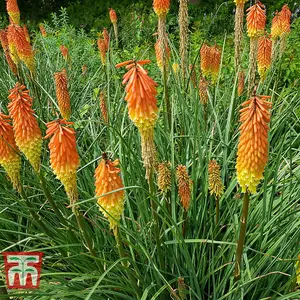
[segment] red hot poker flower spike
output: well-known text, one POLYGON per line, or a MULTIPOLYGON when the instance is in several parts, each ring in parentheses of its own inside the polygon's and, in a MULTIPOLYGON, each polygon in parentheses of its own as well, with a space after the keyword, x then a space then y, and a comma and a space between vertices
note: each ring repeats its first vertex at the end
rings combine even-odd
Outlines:
POLYGON ((9 112, 11 117, 13 121, 13 128, 14 130, 16 143, 18 147, 24 154, 31 164, 37 173, 40 168, 40 159, 42 147, 42 137, 40 128, 34 114, 32 107, 32 99, 29 95, 29 90, 27 90, 25 86, 17 83, 14 88, 10 90, 10 93, 8 97, 11 102, 8 105, 9 112))
POLYGON ((74 123, 68 122, 63 119, 59 119, 46 124, 48 129, 47 128, 45 139, 51 137, 49 144, 51 169, 52 168, 54 173, 64 186, 67 194, 70 200, 70 203, 73 204, 77 201, 78 197, 77 187, 76 182, 76 171, 79 165, 79 156, 76 147, 75 129, 68 127, 74 123))

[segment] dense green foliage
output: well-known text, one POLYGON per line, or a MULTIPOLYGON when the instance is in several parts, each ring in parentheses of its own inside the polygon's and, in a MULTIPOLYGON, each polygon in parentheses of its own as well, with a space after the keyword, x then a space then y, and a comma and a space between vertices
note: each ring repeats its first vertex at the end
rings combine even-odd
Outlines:
MULTIPOLYGON (((170 68, 168 82, 169 95, 172 102, 172 127, 170 133, 165 127, 163 120, 163 85, 161 73, 156 65, 153 47, 157 20, 154 14, 132 9, 127 14, 119 12, 120 40, 119 49, 115 45, 112 28, 110 27, 111 40, 107 66, 101 66, 95 39, 100 28, 108 23, 96 23, 93 31, 88 33, 71 25, 74 16, 68 16, 64 9, 45 24, 49 36, 43 38, 38 31, 32 32, 33 45, 36 51, 37 77, 33 83, 27 76, 26 83, 34 99, 34 108, 44 135, 45 123, 54 120, 58 114, 53 74, 65 67, 68 73, 74 125, 81 162, 78 172, 79 206, 85 218, 86 229, 95 247, 97 257, 92 257, 85 247, 63 187, 53 174, 49 165, 48 140, 43 143, 42 170, 53 198, 66 220, 67 226, 59 220, 46 199, 38 178, 24 156, 22 166, 22 183, 28 199, 49 230, 51 235, 44 234, 30 215, 26 203, 12 188, 2 168, 0 174, 0 251, 45 251, 45 257, 40 289, 35 291, 11 291, 11 295, 33 300, 64 299, 170 299, 176 292, 178 278, 183 276, 186 286, 186 299, 225 299, 240 300, 276 299, 280 300, 299 299, 300 291, 296 285, 295 264, 299 253, 300 219, 300 163, 299 140, 300 136, 299 37, 300 22, 295 20, 286 51, 272 67, 265 83, 258 86, 258 93, 272 96, 273 109, 269 136, 270 146, 269 161, 257 193, 251 197, 250 210, 245 249, 243 254, 242 279, 236 284, 233 279, 233 265, 239 229, 239 219, 242 205, 240 188, 237 183, 235 170, 240 104, 246 100, 246 95, 236 96, 237 79, 233 67, 233 39, 232 28, 225 34, 212 14, 204 21, 191 18, 190 53, 189 62, 199 66, 199 49, 204 40, 215 41, 223 48, 222 65, 217 84, 209 86, 209 99, 206 126, 204 120, 204 110, 199 100, 198 91, 190 81, 186 82, 170 68), (124 71, 113 67, 118 63, 134 57, 153 60, 146 68, 158 84, 159 119, 154 132, 159 161, 169 160, 172 165, 172 190, 170 194, 170 212, 168 203, 169 199, 156 190, 149 192, 141 157, 140 139, 137 130, 128 117, 122 82, 124 71), (120 158, 126 194, 125 210, 121 223, 121 233, 127 258, 120 258, 114 237, 108 226, 108 222, 98 210, 94 193, 94 171, 104 150, 113 159, 120 158), (183 211, 179 200, 174 171, 178 164, 186 165, 193 181, 191 206, 189 210, 186 234, 182 236, 183 211), (215 202, 208 192, 208 161, 214 157, 221 166, 225 192, 220 201, 221 209, 220 224, 215 225, 215 202), (154 224, 149 200, 156 202, 159 221, 159 233, 163 256, 160 262, 153 232, 154 224), (99 101, 99 90, 105 90, 110 124, 105 124, 101 116, 99 101), (58 48, 62 43, 68 47, 71 61, 66 64, 58 48), (87 75, 82 75, 81 67, 87 64, 87 75), (139 291, 137 296, 133 283, 137 281, 139 291), (128 268, 124 266, 126 259, 130 264, 128 268)), ((10 72, 3 57, 0 62, 3 71, 0 75, 1 111, 7 113, 8 91, 15 85, 16 79, 10 72)), ((174 12, 168 18, 171 59, 170 64, 179 63, 177 18, 174 12)), ((247 68, 248 54, 248 38, 244 36, 243 68, 247 68)), ((232 15, 227 23, 233 25, 232 15)), ((197 77, 200 70, 196 67, 197 77)), ((24 66, 23 72, 28 75, 24 66)))

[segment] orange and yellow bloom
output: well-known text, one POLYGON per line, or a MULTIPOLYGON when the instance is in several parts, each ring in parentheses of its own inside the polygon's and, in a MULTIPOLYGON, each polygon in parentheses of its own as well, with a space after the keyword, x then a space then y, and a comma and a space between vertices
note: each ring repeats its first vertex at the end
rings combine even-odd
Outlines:
POLYGON ((35 64, 34 53, 30 43, 26 38, 24 31, 24 30, 21 26, 14 24, 12 24, 8 26, 8 30, 7 34, 9 45, 10 53, 12 54, 12 58, 17 65, 18 61, 18 58, 22 61, 33 74, 35 71, 35 64))
POLYGON ((264 5, 259 1, 257 1, 254 5, 247 9, 247 27, 248 37, 253 38, 261 36, 264 32, 265 27, 266 23, 266 14, 264 5))
POLYGON ((163 162, 158 165, 158 177, 157 181, 159 190, 163 193, 166 193, 171 190, 171 166, 170 162, 163 162))
POLYGON ((2 165, 16 190, 20 191, 20 177, 21 161, 18 148, 17 148, 14 136, 13 128, 10 123, 10 117, 1 113, 0 114, 0 165, 2 165))
POLYGON ((110 8, 109 12, 110 20, 112 23, 117 23, 117 15, 115 10, 111 8, 110 8))
POLYGON ((272 20, 271 31, 271 35, 274 40, 282 35, 281 26, 281 21, 280 16, 277 11, 276 11, 275 15, 272 20))
POLYGON ((98 198, 99 209, 103 214, 109 221, 112 230, 117 227, 124 209, 124 200, 125 202, 124 194, 124 190, 118 190, 124 188, 122 180, 119 174, 121 170, 116 167, 120 164, 118 159, 112 162, 106 157, 106 154, 103 154, 103 157, 100 162, 95 172, 95 185, 96 189, 95 193, 98 198))
POLYGON ((26 25, 25 23, 23 26, 23 28, 24 34, 26 39, 29 44, 30 42, 30 37, 27 26, 26 25))
POLYGON ((141 136, 142 155, 146 172, 146 178, 149 179, 152 171, 156 164, 156 151, 154 141, 154 128, 158 115, 157 99, 156 98, 157 92, 156 88, 157 84, 148 74, 148 73, 142 66, 151 62, 149 60, 137 61, 130 60, 116 65, 116 67, 126 66, 129 71, 124 75, 122 84, 126 84, 125 92, 126 91, 125 101, 126 99, 128 106, 129 117, 138 128, 141 136))
POLYGON ((218 163, 214 160, 211 160, 209 163, 208 169, 209 177, 209 190, 211 195, 214 195, 218 198, 223 194, 224 186, 221 179, 220 167, 218 163))
POLYGON ((47 32, 44 26, 44 24, 40 23, 39 26, 40 31, 42 36, 45 37, 47 37, 47 32))
POLYGON ((6 0, 6 6, 8 14, 12 23, 17 24, 21 23, 20 22, 20 11, 17 2, 17 0, 6 0))
POLYGON ((264 81, 266 77, 267 72, 270 68, 271 67, 272 49, 272 42, 270 38, 268 36, 264 35, 265 36, 260 37, 258 41, 258 50, 257 57, 258 71, 262 82, 263 81, 264 81))
POLYGON ((69 51, 67 47, 64 45, 60 45, 60 50, 64 59, 67 61, 70 59, 69 55, 69 51))
POLYGON ((191 191, 192 181, 189 176, 187 170, 186 166, 180 165, 178 165, 176 169, 176 176, 178 184, 178 190, 180 198, 181 203, 185 210, 187 211, 190 205, 191 197, 191 191))
POLYGON ((71 111, 70 98, 68 90, 68 84, 66 68, 61 71, 54 74, 55 83, 56 89, 56 95, 60 111, 61 114, 64 119, 69 119, 71 115, 71 111))
POLYGON ((76 180, 76 171, 79 165, 79 156, 76 147, 76 134, 74 129, 69 126, 74 124, 63 119, 59 119, 53 121, 46 124, 48 129, 47 128, 45 139, 51 137, 49 144, 51 168, 56 176, 61 182, 63 184, 72 205, 78 200, 78 194, 76 180))
POLYGON ((10 53, 8 40, 7 38, 7 34, 5 30, 0 30, 0 39, 1 43, 5 56, 7 62, 12 72, 16 75, 17 73, 17 67, 12 58, 10 53))
POLYGON ((155 12, 158 17, 162 16, 166 16, 168 13, 170 6, 170 0, 153 0, 153 8, 155 12))
POLYGON ((203 44, 200 50, 201 68, 202 73, 206 78, 211 77, 212 82, 215 83, 217 80, 219 72, 221 60, 221 52, 218 46, 217 45, 210 47, 206 44, 203 44))
POLYGON ((240 110, 240 120, 242 124, 239 129, 240 131, 240 135, 238 147, 236 168, 237 170, 237 179, 244 193, 248 190, 252 193, 256 193, 256 188, 263 176, 264 169, 268 159, 268 136, 270 117, 271 102, 266 101, 271 97, 269 96, 254 96, 242 104, 244 108, 240 110))
POLYGON ((106 50, 110 49, 109 48, 109 44, 110 40, 109 34, 106 28, 104 28, 102 32, 103 37, 105 42, 106 50))
POLYGON ((282 8, 281 12, 280 13, 281 26, 281 30, 282 34, 288 34, 290 32, 290 28, 291 16, 292 14, 287 4, 285 4, 282 8))
POLYGON ((42 144, 42 138, 41 131, 38 124, 37 120, 34 115, 34 112, 32 108, 32 99, 29 94, 29 90, 27 90, 25 86, 17 83, 14 88, 10 90, 10 93, 8 97, 11 102, 8 104, 9 114, 13 121, 13 126, 17 147, 22 151, 33 167, 35 171, 39 171, 40 167, 42 144))
POLYGON ((99 38, 97 42, 98 48, 100 53, 100 57, 101 59, 102 65, 105 65, 106 63, 106 58, 107 46, 106 42, 104 38, 99 38))

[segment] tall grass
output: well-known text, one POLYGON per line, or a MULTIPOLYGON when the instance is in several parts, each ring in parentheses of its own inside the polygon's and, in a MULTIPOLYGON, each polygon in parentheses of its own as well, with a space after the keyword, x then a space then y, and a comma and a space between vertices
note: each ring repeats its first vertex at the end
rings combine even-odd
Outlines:
MULTIPOLYGON (((96 258, 90 254, 82 239, 63 187, 55 178, 49 166, 49 155, 46 140, 43 146, 42 167, 47 187, 66 222, 61 222, 47 201, 39 180, 27 161, 23 158, 22 173, 22 183, 29 202, 50 233, 44 234, 30 215, 26 202, 13 190, 2 168, 0 175, 0 251, 41 251, 45 252, 40 289, 33 291, 9 291, 12 297, 28 299, 138 299, 179 299, 178 278, 184 278, 186 299, 298 299, 300 294, 295 285, 296 275, 294 266, 299 253, 300 219, 299 195, 300 191, 299 113, 300 109, 299 89, 281 85, 280 60, 273 68, 264 84, 258 86, 258 93, 272 96, 273 109, 269 136, 270 146, 269 160, 265 172, 265 177, 255 195, 251 196, 246 240, 243 254, 242 277, 239 282, 233 282, 234 260, 239 230, 239 218, 242 206, 241 193, 237 184, 235 168, 239 120, 239 109, 246 96, 236 97, 237 77, 227 66, 229 56, 222 58, 224 63, 216 86, 210 86, 206 125, 204 121, 204 111, 199 99, 198 92, 190 83, 183 83, 180 76, 170 71, 167 85, 172 106, 171 130, 166 130, 163 120, 162 109, 155 130, 155 141, 160 161, 171 161, 172 171, 172 187, 169 198, 158 192, 157 185, 150 194, 142 162, 139 136, 137 130, 128 118, 121 77, 125 72, 114 67, 120 61, 132 59, 132 53, 115 48, 113 40, 107 58, 107 66, 100 66, 100 59, 92 40, 81 31, 76 31, 65 24, 60 28, 47 27, 49 35, 46 39, 36 33, 35 43, 37 68, 36 95, 32 81, 26 82, 34 98, 34 108, 44 134, 46 123, 56 118, 57 108, 53 74, 66 66, 68 72, 72 111, 71 121, 75 122, 78 149, 81 159, 81 165, 78 171, 79 208, 84 217, 86 229, 96 252, 96 258), (125 210, 120 226, 120 233, 124 246, 125 255, 120 257, 113 233, 109 229, 108 222, 98 210, 94 193, 94 170, 104 150, 111 157, 120 159, 126 194, 125 210), (192 195, 184 239, 182 235, 183 209, 179 200, 175 177, 175 169, 178 164, 186 165, 192 180, 192 195), (208 191, 208 161, 215 158, 222 167, 222 180, 226 189, 220 200, 220 223, 215 225, 215 203, 208 191), (153 229, 154 222, 150 206, 152 200, 157 206, 162 257, 160 262, 153 229), (105 90, 107 99, 110 123, 106 124, 101 117, 98 90, 105 90), (59 51, 59 44, 68 45, 72 63, 66 64, 59 51), (80 71, 83 64, 87 65, 87 75, 83 76, 80 71), (134 282, 138 285, 138 294, 134 282)), ((6 112, 8 90, 14 86, 16 80, 8 70, 5 61, 1 59, 0 91, 1 95, 1 110, 6 112)), ((158 82, 158 102, 163 107, 163 83, 160 71, 153 61, 148 73, 158 82)), ((153 49, 141 46, 135 53, 139 58, 154 58, 153 49)), ((176 48, 171 41, 172 61, 178 63, 176 48)), ((223 41, 223 49, 228 52, 229 43, 226 36, 223 41)), ((195 61, 198 57, 190 57, 190 61, 195 61)), ((0 279, 5 279, 1 272, 0 279)))

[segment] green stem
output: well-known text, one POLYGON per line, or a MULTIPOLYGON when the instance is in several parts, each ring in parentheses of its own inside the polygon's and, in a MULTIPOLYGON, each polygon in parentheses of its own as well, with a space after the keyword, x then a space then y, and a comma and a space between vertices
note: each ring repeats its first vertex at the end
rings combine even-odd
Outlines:
MULTIPOLYGON (((121 234, 119 228, 120 227, 115 227, 113 231, 114 233, 119 254, 120 257, 123 258, 127 258, 127 257, 124 250, 121 234)), ((134 288, 138 299, 140 299, 140 294, 141 294, 138 286, 134 277, 130 272, 129 268, 129 263, 127 262, 122 262, 123 266, 126 268, 126 272, 129 279, 133 287, 134 288)))
POLYGON ((92 256, 96 257, 96 253, 93 246, 90 238, 86 230, 83 217, 78 208, 75 204, 72 208, 72 210, 76 218, 78 226, 81 232, 85 242, 92 256))
POLYGON ((186 227, 187 229, 188 214, 187 210, 184 209, 183 216, 183 222, 184 220, 182 227, 182 234, 183 238, 185 237, 186 227))
MULTIPOLYGON (((56 239, 55 238, 53 235, 42 221, 38 215, 35 211, 33 206, 27 197, 23 188, 23 186, 20 187, 20 192, 19 192, 23 200, 24 198, 26 205, 28 208, 33 218, 38 225, 45 234, 52 239, 56 239)), ((59 250, 61 253, 63 257, 67 257, 67 253, 63 248, 59 248, 59 250)))
POLYGON ((164 94, 164 98, 166 110, 166 117, 169 130, 171 127, 171 105, 170 103, 168 90, 167 83, 167 74, 166 63, 166 59, 164 59, 163 66, 163 76, 164 94))
POLYGON ((241 222, 240 227, 240 233, 236 252, 235 265, 235 270, 234 275, 235 281, 238 281, 241 277, 241 264, 243 249, 245 240, 246 232, 247 221, 248 217, 249 205, 250 204, 248 191, 246 191, 244 195, 242 213, 240 221, 241 222))
POLYGON ((23 186, 21 186, 21 188, 20 192, 19 192, 21 196, 25 201, 26 205, 28 208, 32 216, 38 225, 44 232, 47 236, 51 237, 51 234, 47 227, 44 224, 40 219, 38 215, 35 211, 33 206, 28 199, 23 188, 23 186))
POLYGON ((218 226, 219 222, 220 210, 219 197, 216 197, 215 201, 216 199, 216 226, 218 226))
POLYGON ((159 234, 159 221, 157 213, 157 209, 158 209, 156 202, 154 201, 152 197, 154 194, 153 170, 152 172, 151 170, 151 174, 150 174, 148 183, 149 185, 149 192, 151 196, 151 199, 150 199, 152 214, 154 222, 154 232, 156 243, 158 254, 159 262, 161 269, 164 265, 163 260, 161 246, 161 244, 159 234))
POLYGON ((54 201, 49 190, 47 186, 46 181, 41 171, 39 174, 38 172, 38 176, 40 180, 42 188, 47 199, 49 203, 54 211, 60 222, 66 226, 68 226, 68 224, 65 217, 64 217, 54 201))

